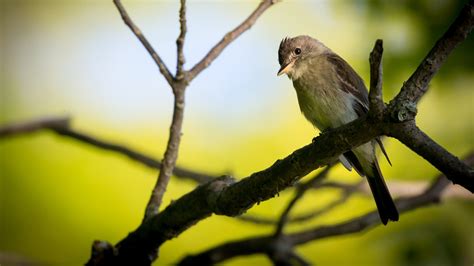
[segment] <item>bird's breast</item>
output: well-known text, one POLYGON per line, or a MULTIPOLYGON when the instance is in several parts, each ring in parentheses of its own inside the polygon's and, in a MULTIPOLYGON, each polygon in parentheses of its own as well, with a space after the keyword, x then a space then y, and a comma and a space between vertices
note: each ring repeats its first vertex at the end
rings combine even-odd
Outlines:
POLYGON ((308 120, 321 131, 327 128, 335 128, 354 120, 358 117, 353 108, 353 99, 345 92, 335 87, 337 85, 332 82, 330 77, 320 76, 320 79, 306 78, 303 76, 293 82, 296 91, 299 105, 301 111, 308 120))

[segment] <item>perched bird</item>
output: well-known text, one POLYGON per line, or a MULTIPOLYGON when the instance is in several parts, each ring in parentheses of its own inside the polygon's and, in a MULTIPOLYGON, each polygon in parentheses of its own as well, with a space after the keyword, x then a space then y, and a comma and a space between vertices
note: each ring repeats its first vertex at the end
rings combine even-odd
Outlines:
MULTIPOLYGON (((309 36, 298 36, 293 38, 286 38, 281 41, 278 53, 280 68, 278 75, 286 74, 292 81, 297 94, 300 110, 313 125, 322 131, 341 126, 354 120, 368 112, 368 93, 363 81, 360 77, 347 62, 319 41, 309 36)), ((390 164, 390 162, 380 139, 378 138, 344 153, 339 159, 344 166, 349 170, 353 168, 362 176, 366 176, 374 198, 381 220, 384 225, 389 221, 398 221, 399 214, 388 190, 379 167, 375 151, 375 144, 378 143, 390 164)))

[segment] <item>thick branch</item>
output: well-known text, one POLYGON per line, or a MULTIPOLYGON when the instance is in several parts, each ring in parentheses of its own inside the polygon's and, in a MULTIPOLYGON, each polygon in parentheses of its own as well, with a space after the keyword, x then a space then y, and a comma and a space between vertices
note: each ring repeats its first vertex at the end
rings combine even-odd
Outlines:
MULTIPOLYGON (((377 135, 376 126, 368 127, 366 121, 358 120, 341 128, 335 129, 328 134, 324 134, 316 138, 313 143, 296 151, 285 159, 277 161, 274 165, 263 171, 254 174, 232 185, 230 179, 217 179, 198 188, 177 200, 161 212, 145 220, 138 229, 131 233, 117 245, 113 255, 104 259, 99 264, 113 263, 118 261, 133 262, 140 264, 150 264, 156 257, 156 251, 163 242, 174 237, 192 225, 214 213, 232 216, 239 215, 248 209, 254 204, 272 197, 280 191, 291 185, 297 180, 316 168, 334 161, 343 151, 350 149, 352 144, 359 145, 368 141, 377 135), (368 128, 364 131, 360 129, 368 128)), ((90 262, 94 261, 94 256, 90 262)))
POLYGON ((125 24, 127 25, 140 41, 146 49, 155 62, 158 67, 160 72, 165 78, 170 86, 174 88, 174 79, 172 75, 163 61, 146 38, 138 27, 134 23, 129 16, 127 12, 123 6, 120 0, 113 0, 114 3, 119 11, 122 18, 125 24))
POLYGON ((412 121, 398 125, 392 125, 389 135, 398 139, 408 147, 431 163, 435 167, 446 175, 453 183, 461 185, 473 193, 474 193, 474 170, 454 156, 433 140, 417 127, 413 120, 412 121))
MULTIPOLYGON (((67 117, 51 117, 14 124, 6 125, 0 127, 0 138, 35 132, 41 130, 48 130, 61 136, 66 136, 78 141, 106 150, 115 152, 124 155, 130 159, 151 168, 160 169, 162 162, 151 157, 136 151, 125 146, 98 138, 94 136, 70 128, 70 119, 67 117)), ((212 175, 196 171, 182 167, 176 166, 173 171, 173 175, 179 178, 190 179, 200 183, 206 183, 217 177, 212 175)))
MULTIPOLYGON (((372 197, 372 194, 368 185, 363 179, 361 182, 353 184, 330 182, 321 183, 317 188, 333 188, 340 189, 340 196, 322 207, 315 208, 311 210, 292 216, 287 219, 287 224, 300 223, 309 221, 324 214, 328 213, 337 207, 345 203, 353 193, 359 193, 368 197, 372 197)), ((415 181, 411 182, 403 181, 388 181, 388 187, 390 187, 390 193, 395 197, 405 197, 417 195, 423 192, 430 184, 424 181, 415 181)), ((474 195, 460 186, 448 186, 443 192, 442 199, 465 199, 470 200, 474 199, 474 195)), ((247 222, 259 225, 274 225, 278 224, 279 220, 272 217, 261 216, 244 214, 235 218, 241 221, 247 222)))
POLYGON ((215 45, 207 54, 204 58, 195 65, 189 72, 188 80, 190 81, 196 77, 199 73, 210 65, 231 42, 232 42, 244 32, 254 25, 257 19, 262 15, 264 11, 277 2, 276 0, 263 0, 250 16, 237 27, 233 30, 229 32, 222 38, 220 42, 215 45))
POLYGON ((474 1, 471 1, 465 5, 456 19, 423 60, 416 70, 404 84, 400 92, 390 103, 390 108, 392 112, 392 118, 396 121, 404 121, 413 119, 416 114, 416 105, 422 96, 427 92, 429 83, 441 66, 446 60, 448 56, 458 44, 465 40, 473 28, 474 22, 474 1))
POLYGON ((314 139, 312 143, 294 152, 283 160, 279 160, 267 169, 253 174, 239 182, 231 184, 228 179, 212 181, 177 200, 160 213, 145 220, 139 228, 127 236, 117 247, 115 254, 111 260, 119 259, 119 260, 144 262, 155 258, 157 248, 166 240, 173 238, 193 224, 213 213, 222 215, 235 216, 244 212, 256 203, 270 198, 291 185, 296 181, 316 168, 330 163, 336 160, 341 153, 372 139, 381 133, 381 124, 370 124, 364 119, 359 119, 345 126, 333 130, 314 139), (219 186, 219 190, 211 190, 206 188, 219 186), (185 218, 178 219, 180 213, 185 218), (190 208, 190 206, 199 206, 199 208, 190 208), (205 197, 200 195, 204 195, 203 188, 206 192, 205 197))
MULTIPOLYGON (((198 254, 186 256, 178 265, 204 265, 216 264, 235 257, 239 256, 263 253, 267 254, 273 252, 276 241, 281 245, 285 245, 289 248, 309 242, 324 238, 355 233, 368 229, 380 224, 380 222, 377 211, 373 211, 365 215, 334 225, 320 226, 307 230, 280 236, 276 238, 272 235, 249 238, 225 243, 198 254)), ((449 181, 442 174, 434 180, 433 184, 420 194, 411 197, 403 198, 396 200, 397 209, 402 213, 424 206, 434 203, 438 203, 443 190, 449 185, 449 181)), ((474 165, 474 154, 470 154, 466 160, 468 164, 474 165)))

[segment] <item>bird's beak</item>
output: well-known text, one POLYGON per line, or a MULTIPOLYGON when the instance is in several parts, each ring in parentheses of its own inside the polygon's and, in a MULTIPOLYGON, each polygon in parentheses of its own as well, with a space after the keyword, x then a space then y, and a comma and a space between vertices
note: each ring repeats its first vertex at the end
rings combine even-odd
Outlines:
POLYGON ((291 69, 293 67, 294 61, 292 61, 288 63, 284 63, 279 70, 277 74, 277 76, 281 76, 280 75, 288 73, 291 69))

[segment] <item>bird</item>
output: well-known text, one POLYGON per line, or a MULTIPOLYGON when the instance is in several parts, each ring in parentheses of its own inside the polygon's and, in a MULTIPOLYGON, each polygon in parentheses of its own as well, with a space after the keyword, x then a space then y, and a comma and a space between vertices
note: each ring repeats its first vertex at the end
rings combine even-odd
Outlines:
MULTIPOLYGON (((278 52, 278 59, 280 67, 277 76, 285 74, 291 79, 296 93, 300 109, 306 119, 323 133, 337 127, 341 126, 367 114, 369 107, 369 102, 367 89, 362 79, 346 61, 318 40, 306 35, 301 35, 292 38, 288 37, 281 40, 278 52)), ((399 214, 385 182, 379 166, 375 150, 377 143, 391 166, 391 163, 383 146, 381 139, 377 138, 352 149, 344 153, 339 157, 339 161, 350 171, 353 167, 359 175, 366 178, 373 195, 374 200, 377 207, 381 222, 385 225, 390 221, 398 221, 399 214)))

